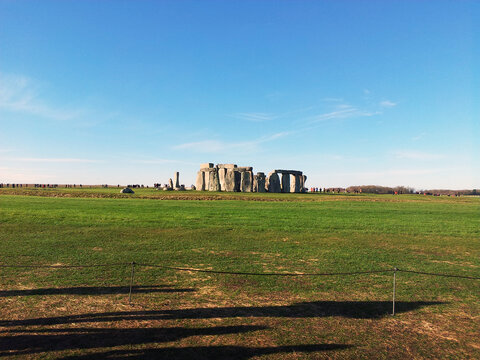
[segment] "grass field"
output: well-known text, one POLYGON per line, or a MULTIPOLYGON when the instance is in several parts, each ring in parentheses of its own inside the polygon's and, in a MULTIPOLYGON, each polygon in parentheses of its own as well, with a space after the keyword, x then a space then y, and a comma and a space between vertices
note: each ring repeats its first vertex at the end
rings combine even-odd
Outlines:
MULTIPOLYGON (((326 277, 288 277, 212 274, 136 266, 133 305, 127 303, 131 265, 79 268, 0 268, 0 356, 60 358, 163 358, 278 358, 282 359, 327 358, 480 358, 480 281, 397 273, 397 315, 391 317, 392 273, 326 277)), ((242 272, 289 272, 306 273, 363 271, 394 268, 474 276, 480 276, 480 198, 407 195, 231 194, 192 192, 163 192, 139 188, 133 196, 119 194, 117 189, 0 189, 0 264, 32 264, 81 265, 132 262, 242 272)))

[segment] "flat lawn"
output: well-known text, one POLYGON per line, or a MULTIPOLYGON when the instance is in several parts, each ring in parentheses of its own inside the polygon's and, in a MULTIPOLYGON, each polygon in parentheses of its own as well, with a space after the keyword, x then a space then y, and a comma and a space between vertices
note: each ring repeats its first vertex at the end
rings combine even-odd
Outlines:
MULTIPOLYGON (((480 358, 480 280, 435 277, 397 272, 397 315, 391 317, 392 273, 346 276, 249 276, 178 271, 147 266, 136 266, 132 305, 128 303, 130 264, 104 267, 70 268, 0 268, 0 356, 64 358, 209 358, 241 359, 258 358, 302 359, 307 358, 480 358)), ((166 192, 139 188, 133 196, 119 194, 117 189, 78 189, 0 189, 0 264, 89 265, 93 264, 136 263, 238 272, 318 273, 402 269, 480 277, 480 198, 429 197, 414 195, 232 194, 192 192, 166 192)))

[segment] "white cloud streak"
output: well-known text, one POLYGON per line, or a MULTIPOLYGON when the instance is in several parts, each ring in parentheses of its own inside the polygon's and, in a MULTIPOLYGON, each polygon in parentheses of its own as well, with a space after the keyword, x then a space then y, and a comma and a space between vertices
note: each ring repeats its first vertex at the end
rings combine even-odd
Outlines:
POLYGON ((436 154, 423 152, 410 150, 404 150, 400 151, 396 151, 393 156, 398 159, 419 160, 435 160, 446 159, 447 157, 446 155, 440 154, 436 154))
POLYGON ((307 123, 310 124, 318 123, 338 119, 343 119, 359 117, 370 117, 381 113, 377 111, 371 112, 373 111, 365 111, 347 104, 341 104, 336 107, 336 110, 329 112, 313 116, 308 119, 307 123))
POLYGON ((81 111, 63 108, 47 104, 39 95, 38 87, 27 77, 20 75, 8 75, 0 73, 0 110, 5 110, 10 112, 28 114, 54 120, 69 120, 78 117, 81 113, 81 111))
POLYGON ((383 100, 385 101, 381 101, 380 104, 381 107, 385 107, 387 108, 394 107, 398 104, 389 100, 383 100))
POLYGON ((249 113, 236 113, 231 115, 231 117, 241 120, 245 121, 256 122, 262 122, 274 120, 276 117, 275 115, 267 113, 255 112, 251 112, 249 113))
POLYGON ((172 148, 175 150, 193 150, 197 152, 206 153, 212 153, 229 151, 240 150, 256 149, 260 144, 269 142, 288 136, 292 132, 280 132, 261 137, 250 141, 234 142, 226 142, 218 140, 208 140, 197 142, 193 142, 181 144, 177 145, 172 148))
POLYGON ((4 158, 0 160, 3 160, 16 162, 20 162, 43 163, 102 163, 105 161, 93 159, 68 158, 4 158))

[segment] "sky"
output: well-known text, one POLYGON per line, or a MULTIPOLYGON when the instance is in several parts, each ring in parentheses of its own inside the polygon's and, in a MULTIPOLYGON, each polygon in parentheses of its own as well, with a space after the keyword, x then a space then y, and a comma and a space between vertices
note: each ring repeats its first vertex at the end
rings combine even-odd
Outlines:
POLYGON ((0 183, 164 184, 179 170, 181 184, 193 185, 200 163, 233 163, 267 173, 275 169, 302 170, 307 176, 307 187, 343 187, 354 185, 410 186, 419 189, 480 189, 480 1, 142 1, 0 1, 0 183))

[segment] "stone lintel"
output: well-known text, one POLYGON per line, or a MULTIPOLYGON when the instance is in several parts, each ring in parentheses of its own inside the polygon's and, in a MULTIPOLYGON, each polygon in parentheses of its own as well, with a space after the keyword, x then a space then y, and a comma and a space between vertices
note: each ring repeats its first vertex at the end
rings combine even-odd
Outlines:
POLYGON ((218 169, 219 168, 232 169, 237 168, 237 165, 235 164, 217 164, 218 169))
POLYGON ((204 164, 200 164, 200 169, 209 168, 213 168, 214 166, 214 164, 212 163, 202 163, 204 164))
POLYGON ((253 171, 253 167, 237 167, 238 171, 242 171, 240 172, 247 171, 253 171))
POLYGON ((292 174, 293 175, 303 175, 302 171, 292 170, 276 169, 277 170, 273 170, 272 173, 292 174))

